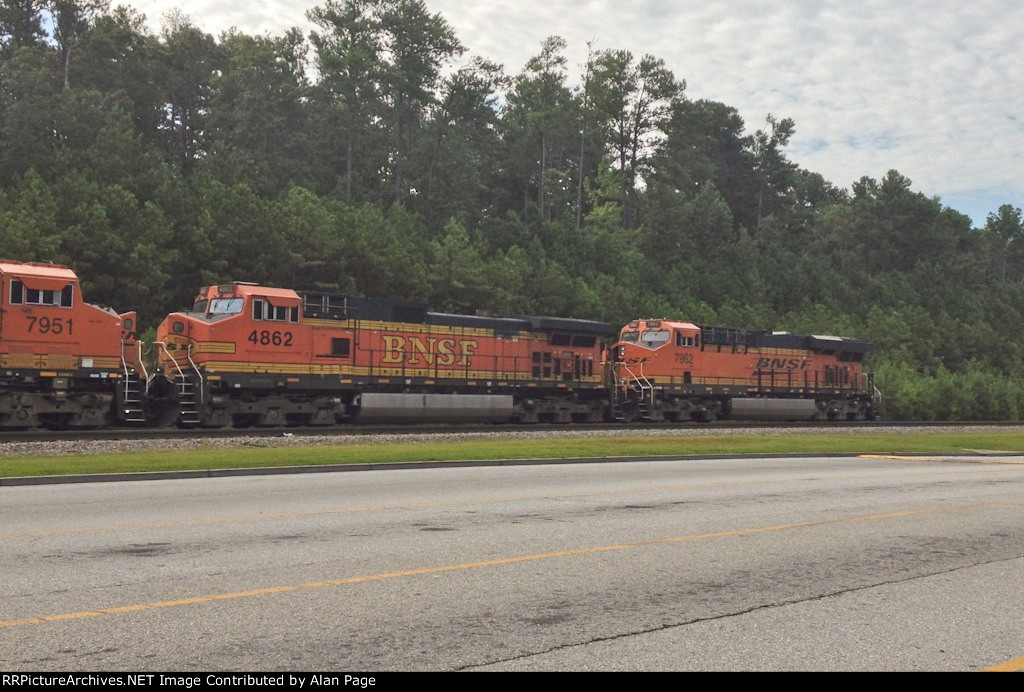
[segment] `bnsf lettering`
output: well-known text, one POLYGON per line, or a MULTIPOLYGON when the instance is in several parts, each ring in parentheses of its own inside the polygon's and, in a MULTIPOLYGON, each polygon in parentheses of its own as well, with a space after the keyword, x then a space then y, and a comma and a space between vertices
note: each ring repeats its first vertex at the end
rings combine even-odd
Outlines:
POLYGON ((801 370, 810 368, 811 361, 799 359, 775 359, 764 357, 758 360, 756 367, 759 369, 784 370, 801 370))
POLYGON ((470 358, 480 346, 477 340, 459 340, 448 338, 439 339, 431 337, 425 339, 418 337, 407 337, 383 335, 384 349, 383 363, 390 364, 405 363, 409 365, 430 365, 449 366, 458 365, 467 367, 470 363, 470 358))

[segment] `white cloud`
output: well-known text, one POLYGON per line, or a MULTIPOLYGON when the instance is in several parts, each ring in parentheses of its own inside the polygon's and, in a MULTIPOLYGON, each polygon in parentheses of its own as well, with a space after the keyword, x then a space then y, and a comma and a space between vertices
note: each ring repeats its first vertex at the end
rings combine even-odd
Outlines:
MULTIPOLYGON (((1024 4, 1011 0, 912 0, 900 3, 883 0, 721 0, 713 2, 690 0, 518 0, 514 2, 468 2, 464 0, 425 0, 432 11, 442 13, 471 52, 504 64, 507 71, 516 73, 549 35, 559 34, 568 40, 570 73, 577 73, 590 39, 600 48, 622 48, 659 57, 688 85, 688 97, 717 100, 737 108, 752 131, 760 127, 766 114, 794 118, 798 129, 789 151, 795 161, 844 187, 864 175, 880 177, 893 167, 914 180, 915 188, 957 207, 956 199, 974 208, 959 207, 979 221, 1001 202, 1024 207, 1024 166, 1020 165, 1024 139, 1019 90, 1024 78, 1024 4)), ((304 12, 317 1, 265 0, 231 5, 220 0, 122 0, 147 14, 155 31, 164 12, 177 6, 203 29, 216 34, 233 26, 244 32, 278 34, 293 26, 310 29, 304 12)))

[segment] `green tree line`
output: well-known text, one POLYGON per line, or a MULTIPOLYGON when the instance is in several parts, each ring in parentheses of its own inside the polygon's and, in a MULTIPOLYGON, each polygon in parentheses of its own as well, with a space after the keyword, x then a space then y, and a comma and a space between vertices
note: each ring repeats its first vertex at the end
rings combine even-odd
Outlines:
POLYGON ((675 317, 703 323, 857 337, 877 345, 869 359, 891 419, 1020 419, 1024 414, 1024 229, 1020 208, 1004 204, 976 229, 969 217, 918 191, 895 169, 879 180, 865 177, 843 189, 790 160, 785 150, 797 127, 791 119, 767 114, 751 129, 733 106, 686 97, 686 83, 655 56, 589 46, 584 65, 570 67, 561 37, 546 38, 525 65, 506 67, 467 53, 447 21, 419 0, 327 0, 307 13, 313 31, 254 36, 232 31, 214 37, 179 13, 166 16, 159 34, 147 30, 144 15, 104 0, 0 0, 0 257, 65 263, 78 271, 90 301, 139 311, 147 326, 190 303, 198 286, 235 279, 427 302, 435 310, 572 316, 621 323, 639 317, 675 317))

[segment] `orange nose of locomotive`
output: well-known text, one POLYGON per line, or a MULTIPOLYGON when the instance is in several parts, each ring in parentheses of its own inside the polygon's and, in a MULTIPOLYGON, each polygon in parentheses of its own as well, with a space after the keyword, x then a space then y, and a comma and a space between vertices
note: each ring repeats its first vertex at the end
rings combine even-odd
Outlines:
POLYGON ((196 296, 192 310, 173 313, 167 316, 157 328, 157 341, 158 363, 166 375, 171 376, 180 371, 189 371, 195 368, 196 348, 197 344, 211 340, 214 328, 226 320, 241 316, 246 299, 238 292, 240 284, 236 283, 203 287, 196 296))
POLYGON ((608 359, 613 382, 616 386, 628 386, 638 377, 637 372, 639 365, 645 361, 645 349, 640 348, 639 344, 644 322, 637 320, 633 320, 620 331, 618 340, 609 347, 608 359))
POLYGON ((191 354, 191 346, 194 333, 195 321, 188 313, 172 313, 161 322, 157 329, 157 348, 159 368, 168 376, 172 376, 183 365, 187 367, 189 358, 191 354))
POLYGON ((130 311, 119 315, 121 322, 121 334, 122 354, 124 362, 130 367, 136 370, 140 370, 141 353, 137 339, 138 333, 138 317, 136 311, 130 311))

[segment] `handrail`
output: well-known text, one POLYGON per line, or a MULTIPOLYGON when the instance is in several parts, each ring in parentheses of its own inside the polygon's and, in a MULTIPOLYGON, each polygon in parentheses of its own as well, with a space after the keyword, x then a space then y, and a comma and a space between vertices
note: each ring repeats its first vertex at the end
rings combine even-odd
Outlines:
MULTIPOLYGON (((637 377, 628 366, 628 365, 624 363, 620 363, 621 366, 628 374, 634 381, 638 379, 637 377)), ((625 394, 627 387, 629 386, 626 378, 622 378, 617 381, 619 382, 624 394, 625 394)))
POLYGON ((146 393, 148 393, 150 381, 149 375, 144 363, 144 354, 143 352, 144 342, 140 340, 136 342, 137 353, 138 359, 137 357, 138 366, 142 374, 146 393))
POLYGON ((160 347, 160 348, 177 370, 179 375, 184 379, 185 375, 174 356, 170 353, 166 346, 165 342, 159 341, 153 344, 160 347))
POLYGON ((124 374, 123 381, 123 390, 124 398, 127 400, 128 394, 130 374, 127 362, 124 356, 125 344, 124 340, 122 338, 121 345, 122 343, 121 354, 121 363, 124 374))
MULTIPOLYGON (((650 402, 653 407, 654 404, 654 388, 653 384, 647 379, 643 372, 644 362, 646 361, 641 360, 639 369, 640 375, 646 385, 646 389, 650 391, 650 402)), ((644 389, 642 385, 642 390, 644 389)))
MULTIPOLYGON (((646 377, 643 373, 643 361, 640 361, 639 376, 633 372, 626 363, 621 363, 622 366, 633 380, 637 383, 642 394, 650 390, 652 404, 654 400, 654 386, 646 377)), ((627 386, 625 379, 621 380, 624 391, 627 386)))
POLYGON ((193 344, 189 343, 186 352, 186 356, 193 369, 197 375, 198 379, 199 392, 198 402, 204 402, 204 396, 203 377, 202 373, 192 358, 191 353, 193 344))

